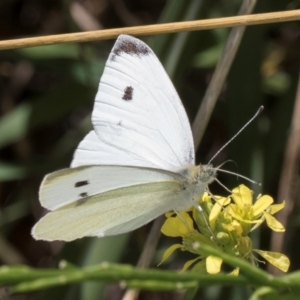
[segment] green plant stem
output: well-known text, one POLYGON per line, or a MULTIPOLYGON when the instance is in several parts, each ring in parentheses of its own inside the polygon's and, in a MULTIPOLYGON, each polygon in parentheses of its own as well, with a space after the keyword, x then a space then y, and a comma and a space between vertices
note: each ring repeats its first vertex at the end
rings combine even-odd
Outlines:
POLYGON ((280 277, 274 277, 245 261, 241 259, 225 254, 220 251, 203 244, 202 251, 221 257, 223 261, 234 267, 239 267, 241 271, 242 275, 236 276, 231 276, 224 274, 213 275, 205 274, 199 274, 195 272, 179 272, 149 269, 149 270, 140 269, 127 265, 123 265, 104 263, 83 268, 78 268, 73 266, 62 269, 52 269, 38 270, 33 268, 20 266, 6 267, 0 268, 0 286, 7 285, 11 286, 10 290, 14 293, 29 292, 62 285, 90 280, 113 282, 119 282, 121 286, 149 290, 162 290, 166 291, 173 290, 180 290, 212 285, 216 284, 242 286, 250 285, 257 286, 267 286, 277 288, 288 288, 299 289, 299 281, 300 273, 292 276, 291 274, 280 277))

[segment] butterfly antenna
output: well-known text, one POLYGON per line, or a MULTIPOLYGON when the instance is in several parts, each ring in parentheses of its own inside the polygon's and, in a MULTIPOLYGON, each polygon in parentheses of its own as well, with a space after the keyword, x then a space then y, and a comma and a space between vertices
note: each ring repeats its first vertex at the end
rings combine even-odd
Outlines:
POLYGON ((226 170, 220 168, 225 165, 225 164, 229 162, 234 162, 232 163, 236 164, 236 162, 232 160, 228 160, 222 163, 217 167, 215 169, 218 171, 232 175, 242 178, 254 184, 256 184, 260 186, 261 186, 261 183, 253 180, 245 176, 238 174, 240 173, 233 172, 226 170))
POLYGON ((261 113, 264 108, 265 107, 261 106, 260 107, 253 117, 234 135, 228 142, 224 144, 210 160, 208 163, 209 165, 215 157, 225 148, 242 132, 257 116, 261 113))
POLYGON ((215 180, 220 186, 224 188, 227 192, 232 193, 232 191, 231 191, 223 184, 216 178, 215 179, 215 180))
POLYGON ((245 176, 241 175, 237 173, 226 170, 221 169, 217 169, 218 172, 221 172, 237 176, 237 177, 242 178, 254 184, 256 184, 260 186, 261 186, 261 183, 253 180, 245 176))

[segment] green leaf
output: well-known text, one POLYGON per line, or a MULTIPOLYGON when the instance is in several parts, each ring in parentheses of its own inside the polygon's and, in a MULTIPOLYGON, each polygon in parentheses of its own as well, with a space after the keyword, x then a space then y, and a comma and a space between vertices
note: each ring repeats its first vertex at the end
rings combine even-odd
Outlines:
POLYGON ((197 54, 194 60, 194 66, 200 68, 209 68, 214 67, 217 63, 218 61, 223 48, 223 46, 222 44, 218 44, 197 54))
POLYGON ((262 83, 263 90, 268 93, 275 95, 286 93, 286 91, 290 88, 291 84, 292 84, 290 75, 286 73, 282 72, 277 72, 272 75, 264 78, 262 79, 264 79, 262 83))
POLYGON ((90 93, 91 91, 84 86, 77 84, 73 81, 70 82, 54 90, 35 100, 28 101, 25 103, 21 104, 9 113, 3 116, 0 120, 0 148, 15 142, 23 138, 31 131, 42 127, 43 126, 53 123, 64 116, 67 113, 82 105, 89 103, 89 102, 95 98, 90 93))
POLYGON ((194 265, 192 269, 192 271, 194 271, 198 273, 199 275, 199 273, 203 274, 207 274, 206 265, 206 260, 204 259, 194 265))
POLYGON ((267 287, 261 287, 254 291, 254 292, 249 299, 250 300, 298 300, 299 298, 299 294, 294 294, 291 292, 287 290, 278 292, 275 288, 267 287))
POLYGON ((92 60, 87 63, 86 62, 82 63, 76 63, 72 65, 71 72, 75 79, 80 83, 85 85, 98 86, 99 82, 99 77, 101 74, 103 70, 105 65, 105 61, 100 59, 96 59, 98 60, 92 60))
POLYGON ((185 271, 192 265, 197 261, 202 258, 200 256, 196 258, 191 260, 186 261, 186 262, 183 267, 182 270, 183 271, 185 271))
POLYGON ((160 265, 172 255, 175 250, 182 248, 182 245, 180 244, 174 244, 168 248, 167 249, 164 253, 161 261, 158 265, 158 266, 160 265))
POLYGON ((77 44, 59 44, 55 45, 39 46, 27 48, 21 48, 15 51, 17 52, 24 56, 25 56, 30 59, 78 59, 79 57, 79 45, 77 44))
POLYGON ((25 178, 28 173, 28 171, 26 168, 19 166, 11 164, 5 163, 0 163, 0 181, 4 181, 20 179, 25 178))

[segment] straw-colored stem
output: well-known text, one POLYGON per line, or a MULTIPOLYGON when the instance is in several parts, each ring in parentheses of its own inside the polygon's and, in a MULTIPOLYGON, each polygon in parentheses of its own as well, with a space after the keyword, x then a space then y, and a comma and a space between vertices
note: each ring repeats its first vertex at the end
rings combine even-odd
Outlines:
POLYGON ((0 50, 21 48, 46 45, 68 43, 95 41, 117 38, 116 37, 121 34, 128 34, 137 36, 179 32, 205 30, 219 28, 256 25, 260 24, 275 23, 299 20, 300 18, 300 10, 293 10, 289 11, 249 15, 236 16, 223 18, 219 18, 204 20, 191 21, 141 26, 128 27, 77 33, 65 34, 37 37, 8 40, 0 42, 0 50))

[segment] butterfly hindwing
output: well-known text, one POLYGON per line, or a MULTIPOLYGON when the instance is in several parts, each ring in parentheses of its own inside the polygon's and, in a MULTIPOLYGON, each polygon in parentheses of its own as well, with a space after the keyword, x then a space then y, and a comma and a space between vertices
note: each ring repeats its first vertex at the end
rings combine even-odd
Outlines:
POLYGON ((183 190, 181 184, 175 181, 169 181, 167 182, 155 182, 122 188, 93 196, 87 198, 79 202, 69 204, 49 213, 38 222, 32 230, 32 234, 35 238, 49 241, 58 240, 69 241, 86 236, 102 236, 118 234, 131 231, 149 222, 168 210, 170 206, 181 200, 180 196, 183 190))
POLYGON ((39 193, 42 206, 50 210, 54 210, 71 203, 83 201, 87 198, 102 193, 121 188, 154 182, 177 181, 182 181, 182 176, 172 172, 148 168, 133 167, 127 166, 113 166, 99 165, 97 166, 84 166, 57 171, 47 175, 42 182, 39 193))

